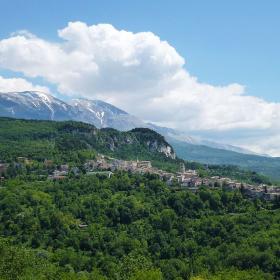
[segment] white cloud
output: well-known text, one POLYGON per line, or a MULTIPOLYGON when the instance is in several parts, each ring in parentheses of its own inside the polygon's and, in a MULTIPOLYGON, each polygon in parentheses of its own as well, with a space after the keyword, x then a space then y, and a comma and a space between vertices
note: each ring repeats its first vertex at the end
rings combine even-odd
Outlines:
POLYGON ((261 144, 270 136, 269 145, 275 147, 270 151, 275 155, 280 155, 280 149, 273 140, 280 138, 280 104, 267 102, 259 98, 245 95, 245 88, 238 84, 232 84, 225 86, 214 86, 202 83, 195 77, 191 76, 185 68, 185 61, 170 44, 162 40, 151 32, 134 33, 122 30, 118 30, 109 24, 102 24, 89 26, 81 22, 71 22, 63 29, 58 31, 59 42, 55 43, 44 40, 24 31, 14 34, 9 38, 0 41, 0 67, 11 70, 21 72, 27 77, 42 77, 51 83, 56 84, 59 92, 63 94, 76 97, 99 98, 113 103, 142 118, 184 130, 212 135, 229 135, 233 133, 240 135, 240 139, 233 139, 244 146, 249 146, 258 149, 262 152, 266 152, 267 145, 261 144), (256 138, 249 138, 252 131, 260 136, 256 138))
POLYGON ((44 92, 49 93, 49 89, 46 87, 42 86, 34 85, 26 80, 22 78, 5 78, 1 76, 0 77, 0 92, 9 92, 28 91, 40 91, 44 92))

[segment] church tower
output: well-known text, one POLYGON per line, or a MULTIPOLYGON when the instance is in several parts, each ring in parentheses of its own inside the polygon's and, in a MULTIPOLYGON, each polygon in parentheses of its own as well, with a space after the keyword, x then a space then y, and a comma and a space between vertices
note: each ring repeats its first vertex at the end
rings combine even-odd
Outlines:
POLYGON ((183 163, 180 164, 180 169, 181 173, 185 173, 185 164, 183 163))

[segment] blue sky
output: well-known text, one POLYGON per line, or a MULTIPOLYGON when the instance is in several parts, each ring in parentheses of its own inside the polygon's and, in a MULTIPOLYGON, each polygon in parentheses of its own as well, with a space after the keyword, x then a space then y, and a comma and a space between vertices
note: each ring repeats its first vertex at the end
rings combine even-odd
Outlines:
POLYGON ((66 100, 79 97, 93 99, 101 99, 115 105, 144 120, 181 130, 191 135, 196 135, 215 141, 239 146, 261 153, 280 156, 280 89, 279 76, 280 54, 280 0, 245 0, 226 1, 222 0, 124 1, 86 1, 74 1, 2 0, 0 18, 0 91, 40 90, 52 93, 66 100))
POLYGON ((261 1, 248 0, 244 1, 239 0, 231 1, 216 0, 206 1, 199 0, 191 1, 106 1, 62 1, 40 1, 32 0, 11 1, 1 0, 0 38, 6 38, 11 33, 22 29, 26 29, 45 39, 57 41, 57 29, 63 28, 69 21, 83 21, 88 24, 109 23, 119 29, 123 29, 135 32, 144 31, 151 31, 159 36, 162 40, 166 40, 186 59, 188 71, 202 82, 218 85, 224 85, 234 82, 245 85, 247 94, 258 96, 270 101, 280 101, 280 85, 278 81, 280 60, 280 19, 279 15, 280 7, 280 1, 275 0, 261 1))

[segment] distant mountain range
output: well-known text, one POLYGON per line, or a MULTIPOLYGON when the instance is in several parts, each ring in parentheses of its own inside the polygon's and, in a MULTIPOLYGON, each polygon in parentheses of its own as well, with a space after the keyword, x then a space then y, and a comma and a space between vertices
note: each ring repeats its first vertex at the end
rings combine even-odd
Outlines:
POLYGON ((59 120, 76 120, 92 124, 99 128, 109 127, 124 131, 139 127, 148 127, 169 138, 195 145, 203 145, 214 148, 228 150, 246 154, 254 154, 253 152, 237 147, 229 145, 212 142, 213 141, 203 140, 190 136, 184 133, 170 128, 162 127, 149 123, 147 123, 136 117, 108 103, 98 100, 76 99, 71 100, 67 103, 48 94, 40 92, 18 92, 0 93, 0 116, 9 117, 28 119, 59 120))
POLYGON ((66 120, 73 120, 80 121, 92 124, 98 128, 110 127, 123 131, 132 129, 138 127, 148 127, 145 123, 139 119, 112 105, 99 100, 73 99, 67 103, 48 94, 40 92, 29 91, 27 92, 18 92, 0 93, 0 116, 27 119, 50 120, 55 120, 59 121, 66 120))
POLYGON ((0 93, 0 116, 7 117, 27 119, 50 120, 55 120, 59 121, 66 120, 71 120, 80 121, 92 124, 98 128, 110 127, 119 130, 124 131, 139 127, 144 127, 152 129, 163 135, 170 144, 172 144, 177 154, 183 159, 197 161, 208 164, 229 164, 236 165, 256 171, 280 180, 280 158, 273 158, 263 155, 258 155, 248 150, 230 145, 217 143, 210 141, 190 136, 188 134, 169 128, 162 127, 149 123, 147 123, 136 117, 108 103, 98 100, 76 99, 66 102, 45 93, 30 91, 24 92, 18 92, 0 93))

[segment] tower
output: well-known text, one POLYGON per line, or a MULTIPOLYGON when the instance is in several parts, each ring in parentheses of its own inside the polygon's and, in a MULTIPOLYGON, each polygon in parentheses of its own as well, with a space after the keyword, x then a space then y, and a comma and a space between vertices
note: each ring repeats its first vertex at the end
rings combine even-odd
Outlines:
POLYGON ((185 173, 185 165, 182 161, 182 163, 180 163, 180 167, 181 173, 185 173))

